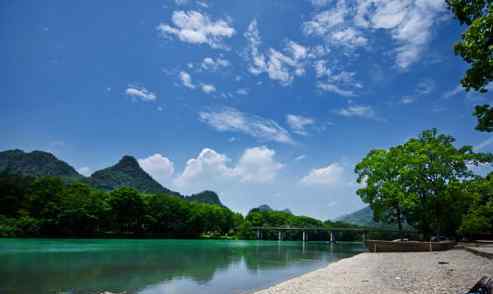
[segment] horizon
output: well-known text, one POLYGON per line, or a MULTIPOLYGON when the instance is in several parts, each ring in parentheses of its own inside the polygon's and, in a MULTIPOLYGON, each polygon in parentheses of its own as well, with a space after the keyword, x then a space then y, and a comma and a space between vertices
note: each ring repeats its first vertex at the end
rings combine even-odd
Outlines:
POLYGON ((132 3, 122 8, 113 2, 75 4, 57 0, 49 3, 2 2, 0 39, 4 45, 0 50, 4 67, 0 74, 4 97, 0 102, 1 150, 16 149, 49 151, 85 176, 115 164, 124 155, 129 154, 137 159, 140 166, 164 187, 188 195, 205 190, 215 191, 227 207, 245 214, 250 209, 265 204, 276 210, 289 209, 296 215, 305 215, 324 220, 337 218, 365 207, 355 192, 357 188, 354 166, 372 149, 385 148, 402 143, 426 129, 435 128, 456 138, 456 146, 469 145, 482 152, 493 152, 493 136, 473 130, 477 120, 472 115, 473 106, 488 101, 486 96, 462 90, 459 82, 468 66, 452 50, 463 29, 441 1, 425 1, 400 7, 399 1, 386 5, 379 2, 365 9, 353 1, 263 1, 259 0, 239 3, 179 0, 132 3))

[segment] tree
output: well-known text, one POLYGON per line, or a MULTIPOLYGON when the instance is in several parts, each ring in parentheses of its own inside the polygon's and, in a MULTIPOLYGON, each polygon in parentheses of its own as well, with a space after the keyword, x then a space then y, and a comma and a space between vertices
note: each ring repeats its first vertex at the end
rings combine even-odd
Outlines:
MULTIPOLYGON (((469 145, 459 148, 454 146, 455 139, 450 136, 441 134, 435 129, 423 131, 418 137, 408 140, 405 144, 393 147, 388 150, 373 150, 355 167, 359 182, 366 185, 357 191, 363 201, 369 203, 372 208, 377 219, 382 218, 388 221, 400 221, 403 216, 412 225, 428 236, 434 231, 439 235, 442 233, 442 228, 453 223, 451 219, 455 213, 450 213, 449 208, 459 211, 465 208, 461 196, 457 191, 465 181, 476 177, 468 166, 491 162, 493 159, 491 154, 475 153, 469 145)), ((459 224, 453 228, 447 227, 447 232, 455 231, 459 224)))
POLYGON ((398 146, 387 150, 372 150, 361 162, 356 165, 355 171, 358 175, 357 182, 360 184, 366 184, 365 187, 358 189, 357 193, 364 202, 369 204, 374 214, 374 220, 377 222, 394 223, 398 224, 399 233, 402 237, 402 225, 405 219, 404 214, 404 209, 406 205, 405 188, 401 175, 405 166, 405 162, 403 159, 402 147, 398 146))
POLYGON ((142 231, 142 225, 145 212, 145 205, 140 193, 133 189, 124 187, 126 188, 120 188, 111 192, 109 198, 109 203, 111 207, 115 223, 118 227, 120 232, 125 233, 131 232, 133 233, 142 231))
POLYGON ((464 217, 460 229, 461 232, 468 235, 471 234, 487 234, 485 233, 493 234, 493 173, 490 173, 487 177, 473 180, 468 184, 468 191, 472 199, 470 207, 464 217))
MULTIPOLYGON (((462 39, 455 45, 454 50, 457 55, 461 55, 464 60, 471 65, 461 82, 462 86, 468 91, 472 89, 483 93, 487 91, 487 86, 493 79, 493 0, 446 0, 450 10, 454 13, 459 22, 468 26, 467 30, 462 35, 462 39)), ((486 105, 476 107, 474 114, 478 119, 477 130, 489 132, 493 131, 493 109, 486 105)))

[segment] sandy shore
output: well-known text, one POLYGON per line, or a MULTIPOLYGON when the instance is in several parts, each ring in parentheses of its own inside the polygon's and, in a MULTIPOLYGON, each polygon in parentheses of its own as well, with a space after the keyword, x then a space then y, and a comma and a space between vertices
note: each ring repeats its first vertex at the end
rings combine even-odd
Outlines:
POLYGON ((350 258, 341 260, 326 267, 289 280, 267 289, 256 292, 254 294, 291 294, 295 293, 310 294, 340 294, 376 293, 380 294, 395 293, 424 293, 428 294, 441 293, 464 293, 468 290, 484 275, 493 277, 493 260, 478 256, 460 249, 441 252, 403 253, 363 253, 350 258))

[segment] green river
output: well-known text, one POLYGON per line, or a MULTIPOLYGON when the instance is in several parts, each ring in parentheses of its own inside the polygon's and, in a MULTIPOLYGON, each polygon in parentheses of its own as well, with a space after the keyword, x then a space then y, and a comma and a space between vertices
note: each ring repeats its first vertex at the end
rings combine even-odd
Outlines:
POLYGON ((189 294, 212 293, 217 294, 228 293, 247 293, 264 288, 287 279, 325 266, 330 263, 366 250, 362 244, 350 243, 340 243, 332 245, 322 242, 261 241, 186 240, 76 239, 0 239, 0 293, 99 293, 104 291, 147 294, 164 293, 169 294, 180 293, 189 294))

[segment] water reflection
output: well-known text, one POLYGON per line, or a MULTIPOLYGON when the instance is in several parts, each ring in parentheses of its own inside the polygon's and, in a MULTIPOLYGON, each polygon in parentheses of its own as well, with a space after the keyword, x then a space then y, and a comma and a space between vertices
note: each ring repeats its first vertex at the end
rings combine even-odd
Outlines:
POLYGON ((327 243, 309 243, 305 245, 297 242, 257 241, 151 240, 29 240, 2 239, 0 243, 0 293, 56 293, 60 291, 71 293, 92 293, 104 290, 132 293, 198 293, 197 288, 202 293, 238 293, 265 286, 324 265, 331 261, 355 254, 363 249, 361 245, 336 245, 331 250, 327 243))

